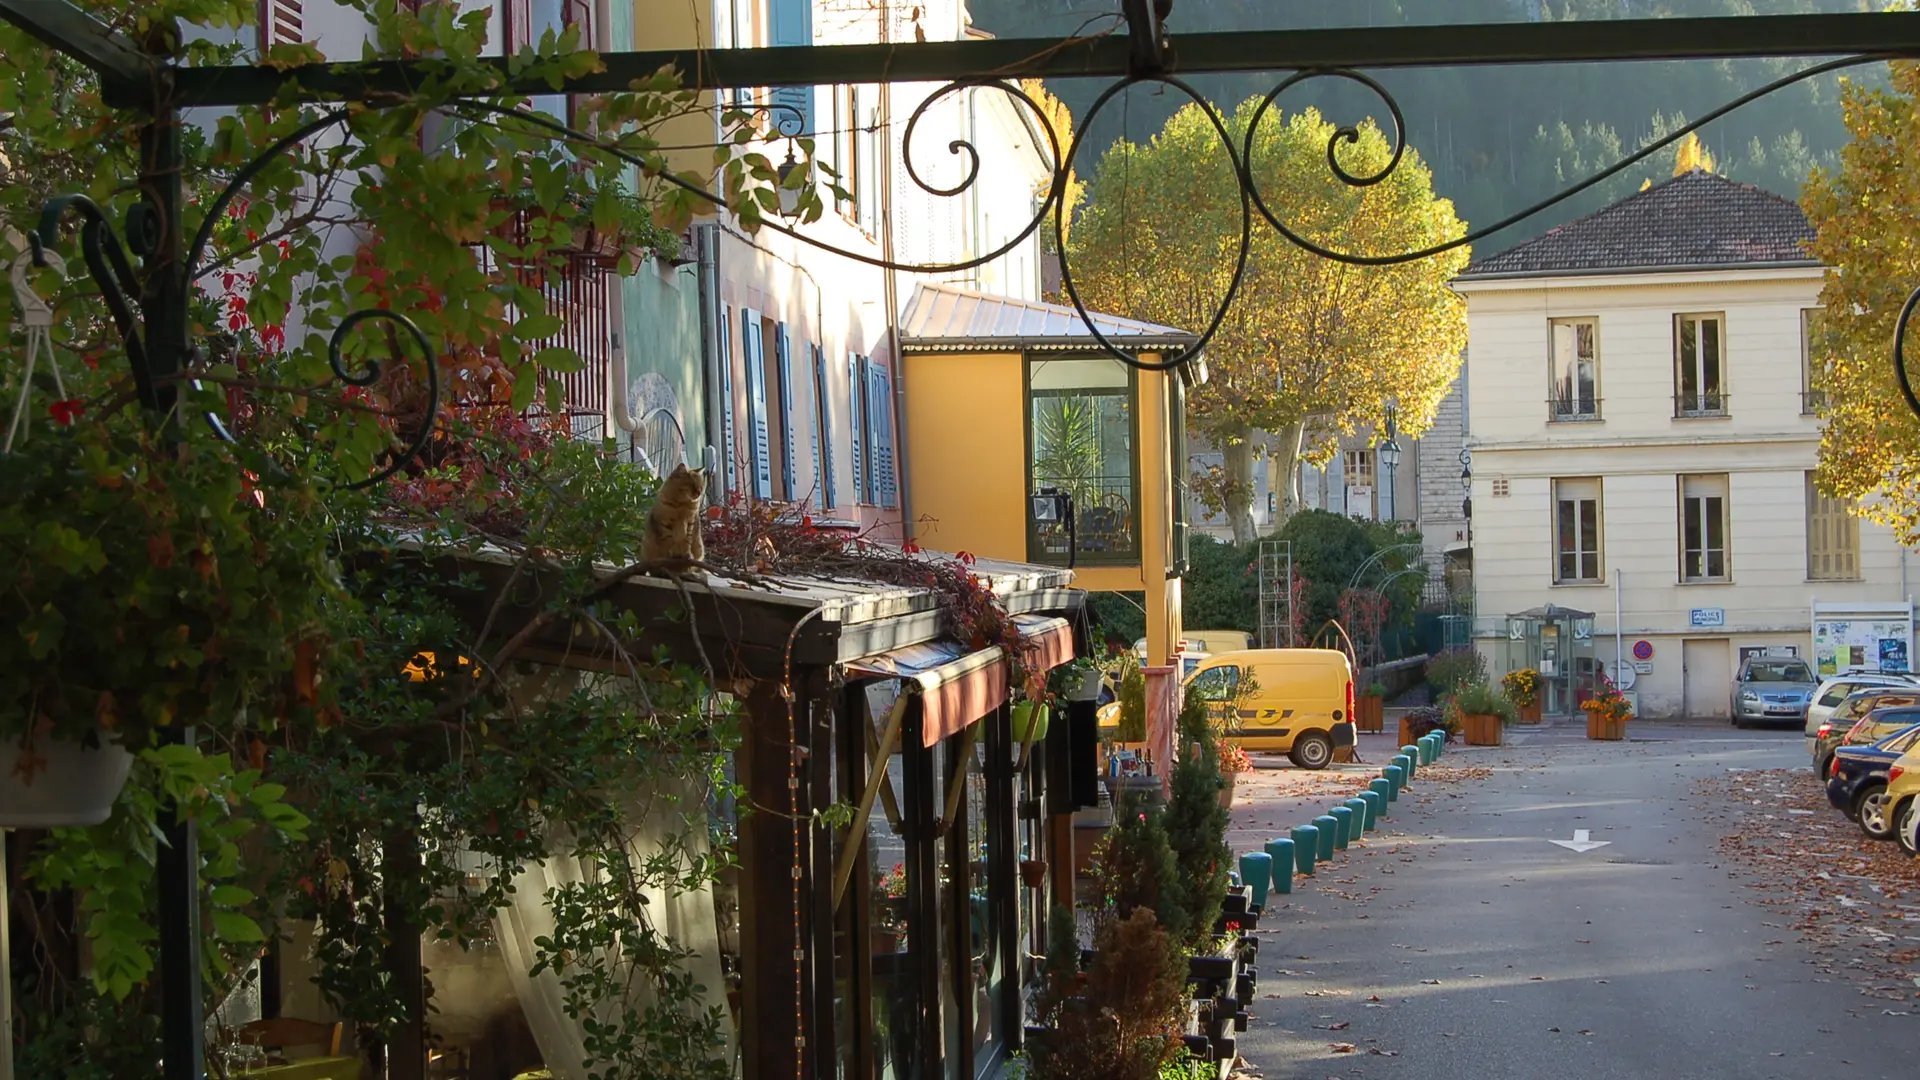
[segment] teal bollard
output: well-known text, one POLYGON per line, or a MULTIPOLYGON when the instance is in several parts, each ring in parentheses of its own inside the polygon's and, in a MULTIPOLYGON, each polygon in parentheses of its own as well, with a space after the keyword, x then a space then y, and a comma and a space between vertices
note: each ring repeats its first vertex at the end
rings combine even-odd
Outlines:
POLYGON ((1312 877, 1319 845, 1319 831, 1315 825, 1295 826, 1291 831, 1291 837, 1295 848, 1296 866, 1299 873, 1312 877))
POLYGON ((1394 757, 1392 763, 1401 767, 1402 773, 1399 783, 1402 789, 1408 786, 1414 778, 1416 771, 1416 765, 1414 755, 1402 752, 1394 757))
POLYGON ((1358 836, 1370 831, 1376 827, 1375 818, 1367 801, 1360 797, 1347 799, 1344 805, 1353 811, 1358 836))
POLYGON ((1396 759, 1396 763, 1386 766, 1383 771, 1391 786, 1390 800, 1397 801, 1397 797, 1405 778, 1405 768, 1398 762, 1404 759, 1396 759))
POLYGON ((1293 840, 1276 838, 1268 841, 1264 847, 1271 860, 1271 874, 1273 891, 1277 894, 1290 894, 1292 890, 1292 881, 1296 868, 1295 844, 1293 840))
POLYGON ((1241 855, 1239 862, 1241 878, 1252 890, 1250 903, 1255 907, 1264 907, 1273 875, 1271 856, 1264 852, 1249 852, 1241 855))
POLYGON ((1369 792, 1377 796, 1379 801, 1378 810, 1378 816, 1384 818, 1388 813, 1388 804, 1393 801, 1393 782, 1383 776, 1369 782, 1369 792))
POLYGON ((1420 765, 1424 766, 1432 764, 1436 757, 1436 747, 1433 739, 1429 736, 1424 736, 1419 740, 1421 755, 1420 765))
POLYGON ((1354 821, 1352 809, 1340 804, 1329 809, 1329 815, 1335 818, 1338 824, 1336 835, 1336 846, 1344 850, 1358 838, 1360 825, 1354 821))
MULTIPOLYGON (((1369 829, 1378 829, 1382 820, 1386 817, 1387 800, 1385 795, 1376 788, 1362 793, 1360 797, 1368 806, 1369 829)), ((1379 782, 1384 786, 1384 782, 1379 782)))
POLYGON ((1334 857, 1339 822, 1330 815, 1322 815, 1314 819, 1313 824, 1318 829, 1316 858, 1321 862, 1330 862, 1334 857))
POLYGON ((1407 780, 1410 781, 1415 777, 1420 757, 1419 747, 1412 745, 1407 745, 1400 748, 1400 753, 1409 758, 1409 766, 1407 770, 1407 780))

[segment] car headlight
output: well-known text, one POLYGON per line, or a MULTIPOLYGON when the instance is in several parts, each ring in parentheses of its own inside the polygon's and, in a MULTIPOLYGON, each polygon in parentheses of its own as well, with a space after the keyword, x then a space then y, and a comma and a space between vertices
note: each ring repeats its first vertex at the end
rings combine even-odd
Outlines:
POLYGON ((1760 699, 1758 694, 1751 690, 1742 690, 1738 699, 1743 703, 1754 704, 1758 703, 1760 699))

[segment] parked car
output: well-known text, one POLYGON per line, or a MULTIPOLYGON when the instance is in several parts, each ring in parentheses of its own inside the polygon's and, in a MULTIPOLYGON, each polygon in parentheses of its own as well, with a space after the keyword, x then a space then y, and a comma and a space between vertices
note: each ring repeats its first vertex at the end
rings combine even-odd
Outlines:
POLYGON ((1351 728, 1355 694, 1352 669, 1345 652, 1322 649, 1274 649, 1217 654, 1207 658, 1187 680, 1187 691, 1213 703, 1229 739, 1245 749, 1286 752, 1297 767, 1322 770, 1332 761, 1335 729, 1344 724, 1351 728))
POLYGON ((1889 767, 1886 791, 1884 797, 1885 813, 1894 823, 1895 836, 1903 849, 1910 855, 1920 855, 1920 746, 1907 751, 1889 767))
POLYGON ((1730 691, 1730 715, 1736 728, 1762 722, 1800 724, 1804 722, 1817 681, 1809 664, 1799 657, 1761 654, 1743 660, 1730 691))
MULTIPOLYGON (((1878 840, 1892 839, 1895 824, 1887 805, 1888 778, 1891 768, 1906 751, 1920 744, 1920 709, 1905 709, 1875 715, 1897 716, 1905 721, 1900 730, 1874 743, 1839 747, 1834 753, 1827 783, 1827 794, 1831 804, 1857 822, 1870 838, 1878 840)), ((1868 724, 1870 720, 1861 720, 1859 727, 1868 724)))
POLYGON ((1903 726, 1878 717, 1881 710, 1897 710, 1920 705, 1920 687, 1908 686, 1867 688, 1850 694, 1832 714, 1813 734, 1814 743, 1811 749, 1816 774, 1824 778, 1828 775, 1833 752, 1838 746, 1870 744, 1896 732, 1903 726), (1876 716, 1873 724, 1864 723, 1871 713, 1876 716))
POLYGON ((1878 673, 1852 672, 1828 677, 1816 689, 1808 709, 1804 729, 1807 737, 1814 738, 1818 728, 1847 697, 1863 689, 1920 685, 1920 680, 1909 673, 1878 673))

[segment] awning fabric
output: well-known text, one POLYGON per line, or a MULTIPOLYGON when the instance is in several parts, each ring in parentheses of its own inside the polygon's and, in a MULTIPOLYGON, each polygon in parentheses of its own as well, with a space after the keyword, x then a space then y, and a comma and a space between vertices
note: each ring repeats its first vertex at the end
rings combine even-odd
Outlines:
MULTIPOLYGON (((910 646, 850 662, 845 669, 852 674, 900 678, 917 687, 921 697, 923 745, 930 747, 962 730, 1000 706, 1008 697, 1008 669, 1005 650, 998 646, 971 652, 957 642, 945 640, 910 646)), ((1070 626, 1064 618, 1022 614, 1014 618, 1021 635, 1021 645, 1029 670, 1046 671, 1067 661, 1073 654, 1070 626)))

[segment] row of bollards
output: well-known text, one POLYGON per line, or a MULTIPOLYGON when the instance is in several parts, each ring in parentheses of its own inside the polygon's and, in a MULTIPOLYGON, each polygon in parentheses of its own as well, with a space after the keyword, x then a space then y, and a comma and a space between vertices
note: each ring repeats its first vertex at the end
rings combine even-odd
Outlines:
POLYGON ((1400 748, 1400 752, 1369 785, 1369 790, 1332 808, 1309 824, 1293 827, 1289 837, 1268 840, 1264 851, 1242 854, 1239 867, 1241 880, 1253 888, 1252 905, 1263 908, 1270 888, 1277 894, 1291 894, 1294 874, 1313 876, 1317 863, 1325 863, 1369 831, 1374 830, 1420 767, 1432 764, 1444 751, 1445 733, 1436 731, 1400 748))

